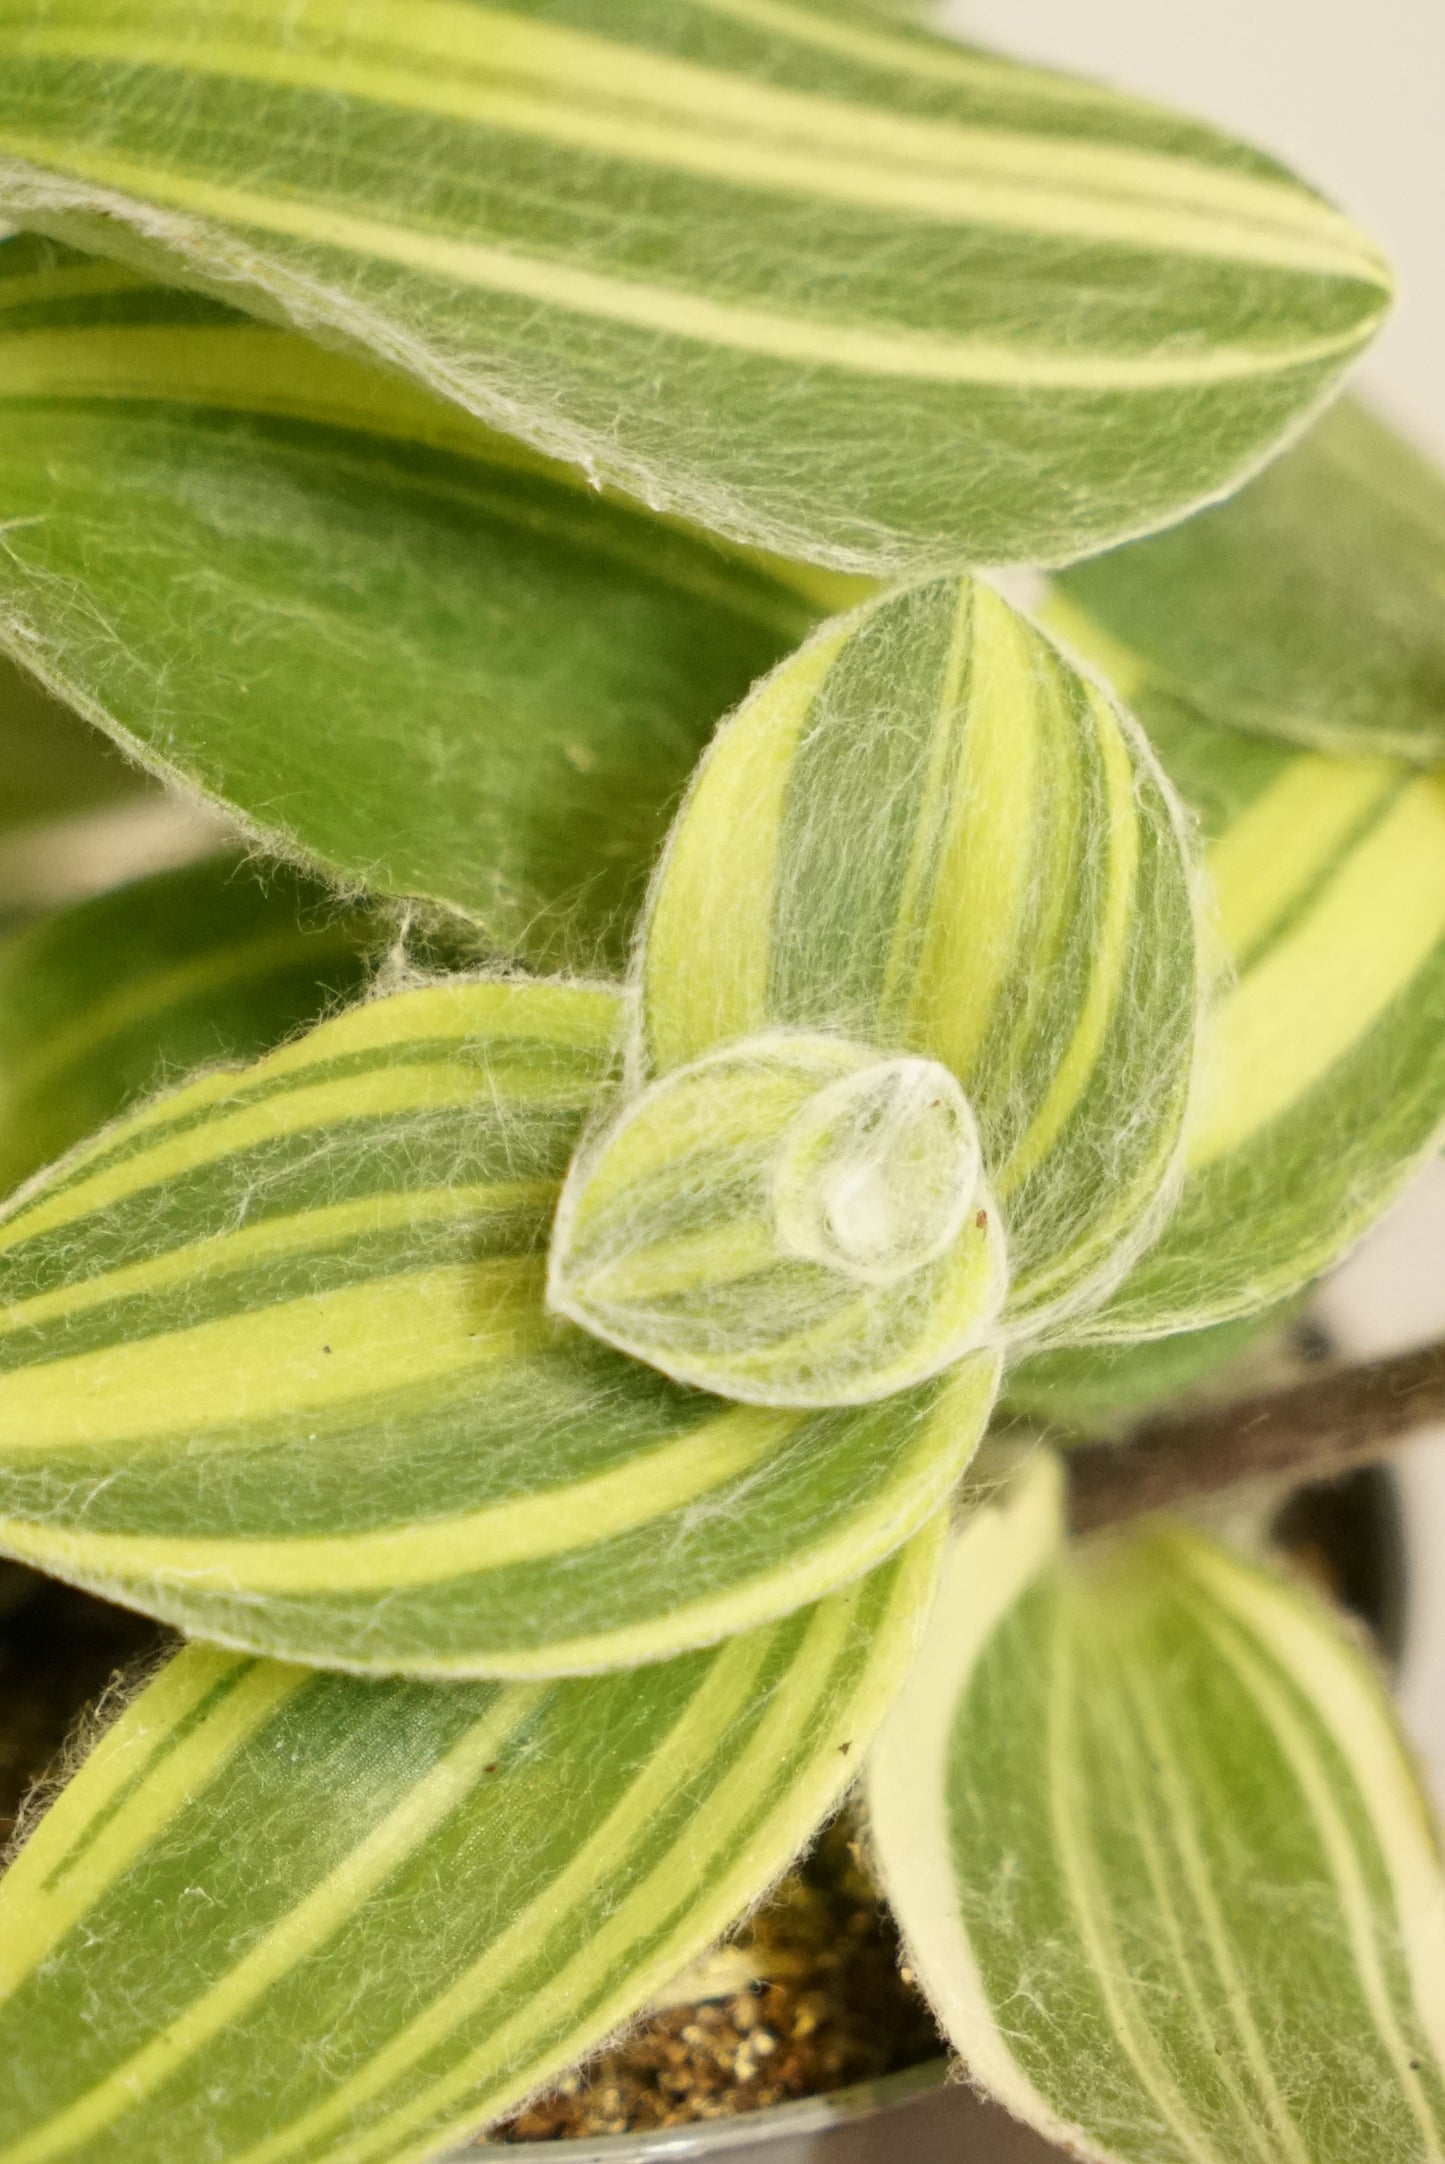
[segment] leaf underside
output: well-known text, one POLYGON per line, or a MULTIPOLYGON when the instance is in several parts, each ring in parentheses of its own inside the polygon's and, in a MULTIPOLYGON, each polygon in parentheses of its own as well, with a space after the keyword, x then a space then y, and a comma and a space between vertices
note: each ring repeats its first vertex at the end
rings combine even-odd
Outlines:
POLYGON ((278 849, 298 852, 348 884, 466 911, 501 949, 585 963, 621 958, 650 867, 700 749, 717 720, 816 620, 817 608, 780 578, 611 500, 406 383, 193 294, 169 291, 121 267, 23 235, 0 245, 0 508, 8 525, 0 572, 0 641, 145 761, 219 800, 278 849))
POLYGON ((952 577, 898 590, 826 626, 754 694, 711 746, 664 856, 641 941, 642 1056, 659 1071, 769 1029, 826 1029, 879 1050, 936 1059, 956 1076, 979 1124, 985 1174, 1005 1221, 1012 1277, 1004 1323, 1014 1334, 1072 1330, 1071 1315, 1106 1291, 1156 1229, 1171 1194, 1192 1070, 1198 995, 1192 880, 1174 800, 1142 741, 1111 702, 987 586, 952 577))
POLYGON ((922 1655, 874 1753, 870 1807, 885 1879, 919 1974, 972 2075, 1047 2137, 1102 2164, 1422 2164, 1445 2143, 1445 1879, 1424 1803, 1380 1682, 1344 1630, 1318 1602, 1195 1532, 1169 1524, 1060 1561, 1056 1479, 1038 1460, 1019 1494, 980 1515, 958 1543, 922 1655))
POLYGON ((934 1528, 849 1590, 718 1648, 603 1678, 502 1685, 359 1681, 192 1646, 129 1707, 32 1836, 0 1889, 0 2158, 7 2164, 195 2164, 405 2164, 466 2136, 599 2043, 756 1900, 838 1798, 903 1674, 936 1579, 940 1535, 934 1528))
POLYGON ((667 510, 756 545, 857 570, 897 572, 953 562, 1064 561, 1164 523, 1236 482, 1321 400, 1382 319, 1390 276, 1359 230, 1270 159, 1179 115, 907 28, 777 0, 518 0, 511 8, 437 0, 10 0, 0 15, 0 209, 374 354, 512 433, 667 510))
POLYGON ((375 1001, 336 1019, 244 1073, 209 1077, 128 1117, 32 1189, 0 1230, 0 1548, 216 1641, 341 1668, 434 1675, 546 1674, 651 1660, 782 1614, 867 1570, 926 1522, 967 1463, 992 1406, 999 1363, 989 1353, 882 1405, 796 1414, 730 1404, 675 1384, 546 1312, 546 1236, 563 1172, 612 1066, 621 1005, 612 990, 463 980, 375 1001))

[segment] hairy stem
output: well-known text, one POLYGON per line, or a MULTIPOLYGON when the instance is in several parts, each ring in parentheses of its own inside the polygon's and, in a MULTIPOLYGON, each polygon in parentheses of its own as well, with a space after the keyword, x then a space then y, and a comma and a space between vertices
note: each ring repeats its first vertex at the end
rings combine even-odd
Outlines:
POLYGON ((1071 1525, 1083 1533, 1254 1481, 1292 1475, 1325 1479, 1376 1460, 1430 1423, 1445 1420, 1445 1344, 1445 1340, 1418 1351, 1330 1371, 1295 1386, 1170 1418, 1150 1420, 1124 1442, 1089 1444, 1068 1453, 1071 1525))

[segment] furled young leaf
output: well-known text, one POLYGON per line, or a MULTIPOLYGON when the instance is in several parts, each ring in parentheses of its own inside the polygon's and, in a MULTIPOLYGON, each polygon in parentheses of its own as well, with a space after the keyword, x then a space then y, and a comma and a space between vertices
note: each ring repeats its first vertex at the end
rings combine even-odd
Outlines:
POLYGON ((196 2164, 405 2164, 467 2135, 597 2043, 718 1935, 768 1885, 846 1786, 907 1665, 935 1579, 940 1533, 931 1529, 846 1593, 712 1650, 602 1678, 506 1685, 370 1683, 194 1647, 182 1653, 133 1704, 36 1831, 0 1889, 0 2157, 4 2164, 196 2164))
POLYGON ((1153 1232, 1172 1191, 1194 1051, 1197 992, 1192 886, 1173 797, 1139 736, 1111 703, 987 586, 952 577, 896 591, 826 626, 755 693, 712 746, 672 836, 653 897, 642 949, 644 1059, 662 1071, 771 1028, 830 1030, 885 1054, 918 1054, 949 1067, 973 1106, 985 1173, 1003 1216, 1013 1281, 1005 1318, 1014 1332, 1032 1332, 1104 1294, 1153 1232))
POLYGON ((1381 754, 1433 765, 1445 760, 1445 479, 1390 429, 1351 401, 1328 415, 1297 448, 1227 504, 1162 535, 1075 567, 1060 582, 1068 602, 1119 648, 1112 672, 1121 696, 1131 698, 1135 679, 1175 691, 1220 723, 1340 754, 1381 754))
POLYGON ((1217 924, 1229 970, 1205 1027, 1202 1087, 1191 1115, 1184 1194, 1164 1233, 1111 1301, 1081 1327, 1101 1340, 1157 1335, 1249 1316, 1298 1292, 1342 1255, 1394 1199, 1445 1133, 1445 778, 1380 758, 1338 759, 1216 728, 1164 693, 1147 692, 1135 704, 1170 774, 1203 823, 1217 924))
POLYGON ((816 620, 817 610, 782 579, 595 493, 406 383, 195 296, 161 290, 131 272, 23 236, 0 245, 0 641, 150 764, 223 801, 271 841, 373 891, 428 897, 471 913, 502 948, 619 955, 668 819, 713 724, 816 620))
POLYGON ((659 1657, 782 1614, 860 1574, 925 1523, 966 1465, 992 1407, 998 1361, 988 1353, 885 1405, 802 1414, 720 1403, 611 1350, 545 1309, 546 1240, 562 1174, 611 1067, 621 1005, 615 992, 553 984, 455 981, 353 1009, 241 1075, 212 1076, 129 1117, 31 1191, 0 1227, 0 1548, 221 1642, 346 1668, 441 1675, 555 1673, 659 1657))
POLYGON ((5 1193, 144 1096, 194 1070, 257 1057, 360 991, 381 927, 359 911, 340 915, 323 891, 281 865, 254 868, 229 855, 148 879, 48 916, 0 945, 0 1191, 5 1193))
POLYGON ((602 1338, 676 1377, 739 1400, 783 1407, 863 1403, 897 1392, 990 1342, 1008 1282, 999 1216, 982 1178, 977 1126, 952 1074, 932 1059, 879 1057, 836 1037, 785 1031, 743 1040, 663 1075, 584 1145, 570 1167, 552 1235, 548 1293, 553 1306, 602 1338))
POLYGON ((1350 222, 1268 158, 1172 113, 860 14, 769 0, 206 0, 6 0, 0 11, 0 210, 371 351, 542 450, 585 465, 648 502, 758 545, 859 570, 929 569, 945 562, 1060 561, 1163 523, 1241 478, 1321 399, 1380 322, 1390 284, 1378 254, 1350 222))
POLYGON ((1114 2164, 1431 2164, 1445 2145, 1445 1879, 1426 1807, 1379 1681, 1342 1627, 1315 1601, 1192 1531, 1168 1524, 1059 1560, 1057 1476, 1038 1461, 1017 1496, 975 1518, 956 1547, 923 1652, 874 1753, 871 1801, 877 1851, 919 1975, 972 2076, 1070 2154, 1114 2164))

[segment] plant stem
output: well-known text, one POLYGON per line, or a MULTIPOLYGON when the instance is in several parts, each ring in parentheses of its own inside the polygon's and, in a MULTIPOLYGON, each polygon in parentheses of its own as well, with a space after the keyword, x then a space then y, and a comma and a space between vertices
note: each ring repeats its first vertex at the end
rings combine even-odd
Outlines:
POLYGON ((1433 1421, 1445 1421, 1445 1344, 1444 1340, 1419 1351, 1334 1370, 1289 1388, 1200 1410, 1183 1417, 1151 1420, 1122 1442, 1088 1444, 1068 1452, 1071 1525, 1083 1533, 1255 1481, 1296 1475, 1325 1480, 1376 1460, 1433 1421))

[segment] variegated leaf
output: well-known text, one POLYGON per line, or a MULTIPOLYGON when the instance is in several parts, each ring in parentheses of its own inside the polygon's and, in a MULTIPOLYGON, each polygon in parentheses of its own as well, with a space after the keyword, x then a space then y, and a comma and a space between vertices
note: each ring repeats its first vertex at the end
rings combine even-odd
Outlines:
POLYGON ((1164 693, 1136 690, 1134 702, 1170 775, 1201 820, 1225 975, 1205 1028, 1202 1087, 1189 1126, 1185 1191, 1163 1235, 1110 1302, 1083 1326, 1100 1339, 1125 1339, 1200 1328, 1255 1313, 1294 1294, 1334 1263, 1392 1202, 1445 1135, 1445 778, 1381 758, 1337 759, 1215 727, 1164 693))
POLYGON ((870 1802, 877 1851, 918 1972, 971 2075, 1046 2136, 1101 2164, 1432 2164, 1445 2150, 1445 1874, 1424 1801, 1377 1676, 1340 1624, 1315 1600, 1193 1531, 1167 1524, 1060 1559, 1057 1473, 1041 1459, 1003 1506, 982 1510, 957 1544, 921 1658, 874 1752, 870 1802))
POLYGON ((370 351, 515 434, 668 510, 767 548, 861 570, 926 569, 943 562, 1060 561, 1165 522, 1243 476, 1321 399, 1381 321, 1390 281, 1377 253, 1348 220, 1267 157, 1172 113, 875 18, 778 0, 268 0, 6 0, 0 12, 0 209, 370 351))
POLYGON ((359 992, 383 928, 362 911, 340 912, 323 890, 281 865, 254 869, 228 855, 138 882, 41 919, 0 946, 0 1192, 7 1192, 151 1091, 203 1067, 255 1058, 359 992))
POLYGON ((1155 1231, 1172 1194, 1193 1061, 1198 991, 1191 878, 1174 800, 1142 740, 1115 707, 988 586, 952 577, 896 591, 826 626, 755 693, 711 746, 663 859, 642 941, 642 1059, 660 1072, 770 1029, 828 1030, 887 1055, 907 1053, 941 1062, 960 1083, 977 1119, 986 1176, 1004 1220, 1013 1281, 1004 1319, 1015 1334, 1073 1327, 1063 1319, 1104 1294, 1155 1231))
POLYGON ((193 295, 170 292, 127 270, 24 237, 0 244, 0 641, 147 763, 237 810, 252 830, 369 890, 427 898, 468 912, 502 949, 619 958, 669 818, 714 723, 817 619, 796 585, 596 493, 407 383, 193 295))
POLYGON ((465 2136, 587 2051, 712 1941, 764 1889, 839 1796, 900 1680, 936 1579, 936 1528, 845 1593, 715 1649, 603 1678, 502 1685, 367 1682, 191 1647, 135 1701, 32 1836, 0 1888, 0 2155, 3 2164, 321 2164, 407 2164, 465 2136))
POLYGON ((1337 754, 1391 756, 1428 765, 1445 761, 1445 479, 1385 424, 1349 400, 1330 413, 1300 445, 1235 498, 1166 534, 1074 567, 1059 582, 1066 598, 1114 648, 1111 671, 1122 696, 1131 697, 1134 679, 1171 690, 1220 723, 1337 754))
POLYGON ((0 1225, 0 1549, 222 1642, 348 1669, 440 1675, 553 1673, 654 1659, 792 1610, 871 1567, 927 1521, 966 1464, 992 1405, 998 1362, 988 1353, 883 1406, 805 1414, 727 1404, 679 1386, 548 1313, 544 1300, 548 1228, 567 1163, 612 1068, 619 995, 570 985, 453 980, 355 1008, 242 1074, 211 1076, 130 1116, 29 1191, 0 1225))
POLYGON ((969 1107, 950 1071, 928 1058, 883 1058, 836 1037, 777 1031, 722 1048, 660 1077, 582 1148, 570 1169, 553 1231, 548 1298, 585 1329, 676 1377, 745 1402, 805 1406, 869 1402, 918 1383, 990 1341, 1007 1286, 1007 1261, 997 1210, 981 1177, 980 1139, 969 1107))

